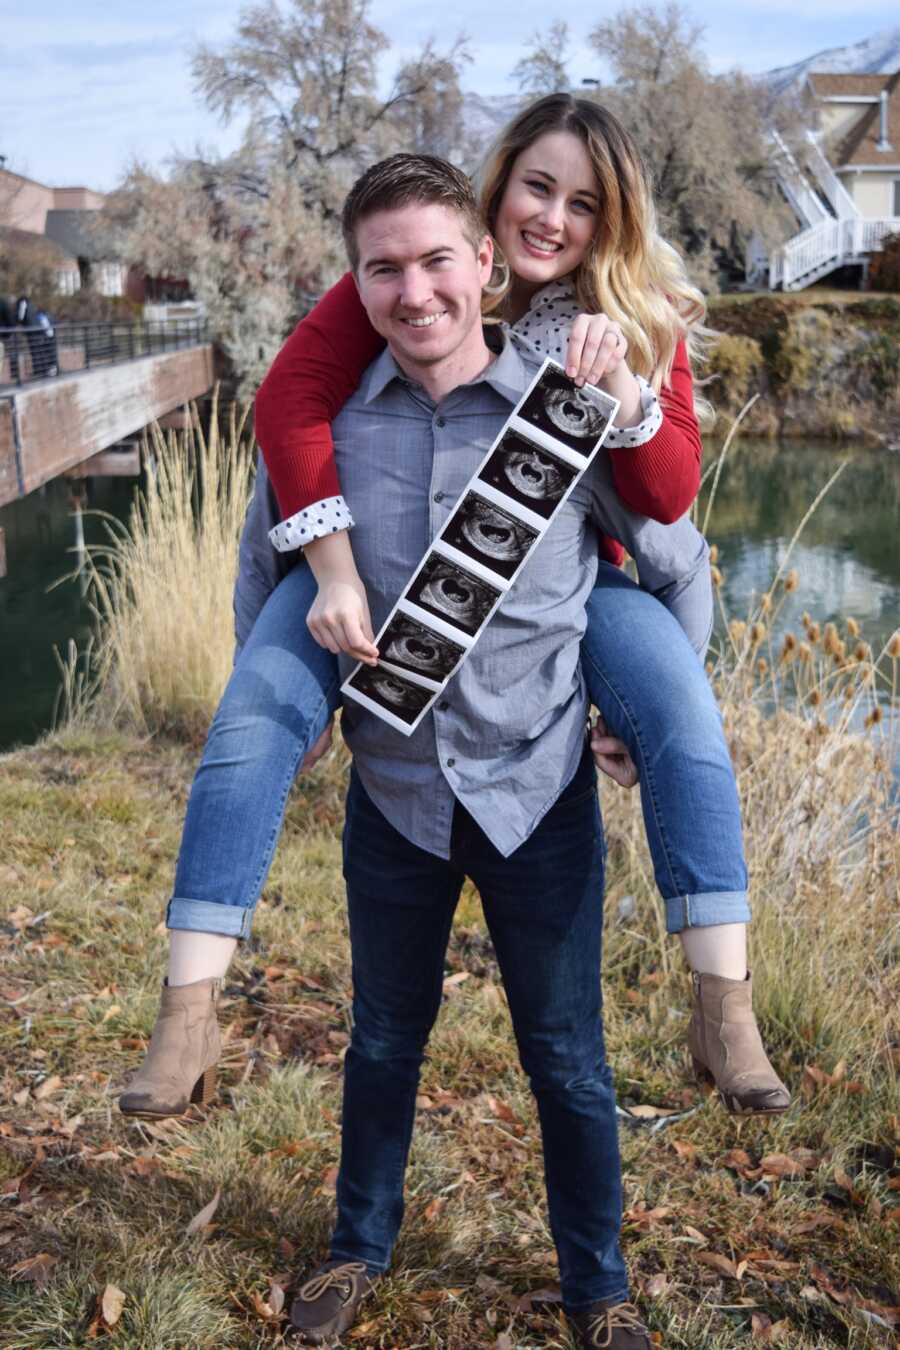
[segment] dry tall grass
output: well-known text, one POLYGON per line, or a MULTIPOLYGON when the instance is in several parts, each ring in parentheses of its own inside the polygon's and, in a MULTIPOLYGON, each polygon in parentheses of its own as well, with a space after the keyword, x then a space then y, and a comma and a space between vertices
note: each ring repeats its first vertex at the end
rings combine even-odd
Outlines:
POLYGON ((89 566, 92 601, 98 629, 87 683, 77 684, 77 663, 70 657, 64 676, 68 686, 67 704, 122 726, 145 732, 173 730, 193 737, 205 731, 231 670, 234 649, 231 595, 240 533, 252 484, 252 439, 246 432, 247 409, 239 419, 232 404, 228 434, 221 435, 214 401, 207 434, 198 425, 187 432, 163 434, 154 424, 145 447, 145 484, 125 526, 108 517, 109 543, 92 549, 89 566))
MULTIPOLYGON (((282 1345, 281 1292, 292 1274, 321 1256, 331 1218, 339 1136, 339 1075, 350 1019, 350 975, 339 855, 347 756, 340 747, 293 790, 281 844, 248 942, 241 947, 225 989, 225 1088, 211 1112, 157 1128, 119 1118, 113 1100, 152 1027, 165 951, 163 917, 196 750, 162 736, 147 739, 75 725, 41 746, 0 759, 0 817, 7 823, 0 884, 1 1103, 0 1254, 14 1278, 0 1287, 0 1343, 12 1350, 81 1345, 99 1337, 128 1350, 282 1345), (99 1317, 107 1284, 122 1290, 124 1305, 112 1328, 99 1317), (210 1227, 189 1235, 185 1227, 218 1190, 222 1196, 210 1227)), ((900 915, 890 698, 896 695, 900 637, 873 654, 851 616, 830 630, 812 619, 776 647, 769 635, 783 597, 803 582, 788 568, 745 619, 733 621, 714 671, 739 780, 754 912, 751 940, 760 1022, 777 1067, 796 1094, 791 1111, 775 1121, 735 1121, 692 1083, 685 1048, 688 989, 676 944, 665 934, 636 796, 603 784, 603 813, 609 841, 604 966, 606 1036, 620 1101, 680 1113, 623 1126, 625 1249, 635 1292, 661 1345, 702 1350, 775 1342, 792 1350, 889 1345, 900 1320, 900 915)), ((537 1120, 517 1059, 499 979, 476 894, 468 888, 457 915, 448 957, 446 999, 424 1071, 404 1228, 394 1267, 349 1343, 363 1350, 562 1350, 572 1344, 555 1317, 528 1297, 557 1278, 544 1205, 537 1120)), ((175 662, 199 637, 181 609, 183 624, 155 630, 175 662)), ((137 729, 174 721, 157 700, 127 714, 137 729)), ((165 577, 169 546, 137 554, 148 581, 165 577)), ((176 696, 193 724, 195 677, 176 696)), ((158 686, 143 672, 128 684, 137 700, 158 686)), ((178 533, 160 502, 154 528, 178 533)), ((230 621, 223 619, 223 668, 230 662, 230 621)), ((192 543, 180 574, 194 583, 192 543)), ((147 649, 122 638, 121 659, 147 649)))

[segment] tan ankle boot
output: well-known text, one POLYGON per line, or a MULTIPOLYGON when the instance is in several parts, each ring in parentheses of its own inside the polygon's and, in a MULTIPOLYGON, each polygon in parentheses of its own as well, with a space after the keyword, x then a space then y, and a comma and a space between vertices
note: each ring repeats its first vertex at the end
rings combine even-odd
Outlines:
POLYGON ((743 981, 693 972, 693 1011, 688 1033, 689 1047, 696 1073, 715 1082, 723 1102, 729 1111, 736 1114, 772 1114, 784 1111, 790 1104, 790 1094, 771 1066, 762 1043, 752 1006, 752 980, 749 972, 743 981))
POLYGON ((177 987, 163 986, 159 1011, 145 1060, 119 1100, 120 1110, 125 1114, 154 1119, 182 1115, 191 1103, 207 1104, 214 1095, 217 1063, 222 1052, 216 1011, 219 989, 219 980, 208 979, 177 987))

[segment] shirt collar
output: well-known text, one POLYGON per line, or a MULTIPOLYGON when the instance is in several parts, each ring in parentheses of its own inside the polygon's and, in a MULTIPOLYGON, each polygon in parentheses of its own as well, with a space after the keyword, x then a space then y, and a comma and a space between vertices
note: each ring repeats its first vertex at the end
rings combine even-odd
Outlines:
MULTIPOLYGON (((504 327, 498 324, 485 325, 485 335, 489 346, 497 353, 495 359, 473 380, 451 392, 448 397, 484 382, 512 405, 518 402, 534 375, 534 369, 526 363, 528 355, 512 340, 504 327)), ((382 394, 392 381, 397 380, 408 385, 412 383, 399 366, 387 347, 368 368, 363 378, 360 389, 364 403, 369 404, 382 394)))
POLYGON ((575 298, 575 291, 571 278, 567 276, 550 283, 533 294, 529 302, 528 313, 548 301, 562 300, 571 300, 575 298))

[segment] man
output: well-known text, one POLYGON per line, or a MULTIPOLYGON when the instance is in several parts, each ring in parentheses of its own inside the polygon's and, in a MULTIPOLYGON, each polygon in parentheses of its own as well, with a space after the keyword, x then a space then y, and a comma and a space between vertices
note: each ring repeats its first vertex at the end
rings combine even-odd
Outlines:
MULTIPOLYGON (((503 976, 523 1066, 530 1078, 540 1113, 551 1224, 559 1258, 564 1305, 583 1347, 649 1350, 649 1338, 630 1302, 619 1240, 621 1197, 614 1093, 602 1043, 600 974, 604 848, 593 763, 585 741, 586 699, 578 662, 585 604, 596 574, 596 527, 605 525, 600 478, 590 471, 572 494, 435 709, 408 739, 356 704, 345 707, 343 729, 354 757, 344 841, 354 983, 354 1030, 345 1063, 342 1147, 335 1226, 329 1257, 299 1288, 291 1308, 291 1323, 305 1344, 329 1343, 352 1325, 360 1303, 389 1263, 403 1212, 403 1184, 421 1060, 441 1000, 444 959, 453 913, 466 875, 478 886, 503 976)), ((481 321, 481 290, 490 277, 493 253, 467 179, 453 167, 433 157, 398 155, 367 171, 349 194, 343 217, 345 243, 368 317, 388 344, 334 425, 342 492, 355 520, 353 550, 377 631, 538 366, 495 329, 490 348, 481 321)))

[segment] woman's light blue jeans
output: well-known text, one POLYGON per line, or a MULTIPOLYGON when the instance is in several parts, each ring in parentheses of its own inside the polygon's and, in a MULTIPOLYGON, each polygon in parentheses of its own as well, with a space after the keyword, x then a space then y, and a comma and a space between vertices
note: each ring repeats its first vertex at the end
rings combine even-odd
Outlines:
MULTIPOLYGON (((603 715, 611 734, 625 741, 638 769, 644 819, 657 885, 664 902, 668 930, 748 921, 747 884, 736 783, 717 705, 699 658, 676 619, 656 598, 641 590, 616 567, 602 563, 588 607, 588 628, 582 644, 582 664, 591 701, 603 715)), ((337 660, 314 641, 304 620, 317 591, 309 566, 301 562, 277 585, 258 615, 216 713, 190 794, 173 892, 167 911, 167 927, 246 937, 278 840, 288 794, 305 754, 321 735, 340 700, 337 660)))

